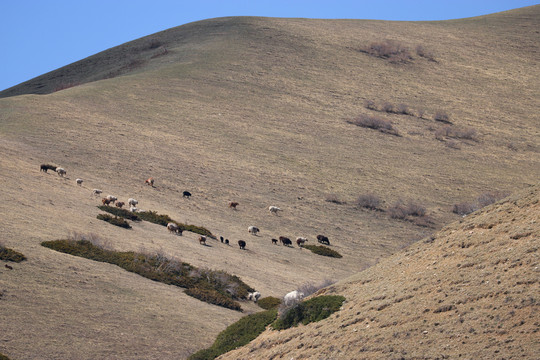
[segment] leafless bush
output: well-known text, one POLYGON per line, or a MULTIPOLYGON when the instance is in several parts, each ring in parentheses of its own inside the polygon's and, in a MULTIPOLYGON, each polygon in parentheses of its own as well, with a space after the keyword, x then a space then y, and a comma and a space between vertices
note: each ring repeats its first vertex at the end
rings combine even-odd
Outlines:
POLYGON ((416 48, 416 54, 421 57, 425 58, 431 61, 436 62, 436 60, 434 54, 430 51, 427 50, 424 46, 420 45, 419 44, 416 48))
POLYGON ((382 111, 389 113, 395 113, 396 111, 393 104, 389 102, 384 102, 382 106, 382 111))
POLYGON ((477 139, 477 133, 476 129, 472 128, 462 127, 454 127, 447 125, 435 130, 435 138, 439 140, 444 140, 445 137, 450 137, 454 138, 471 140, 476 141, 477 139))
POLYGON ((466 215, 484 207, 492 204, 508 196, 508 193, 499 191, 491 191, 480 194, 474 201, 470 202, 464 202, 456 204, 452 207, 452 212, 461 215, 466 215))
POLYGON ((68 235, 68 240, 77 241, 88 241, 95 246, 103 248, 108 250, 112 249, 112 246, 110 240, 101 238, 99 235, 92 233, 84 233, 73 231, 68 235))
POLYGON ((329 279, 325 279, 319 283, 308 282, 303 284, 298 287, 297 291, 304 293, 304 296, 308 296, 316 292, 321 289, 331 285, 335 283, 335 281, 329 279))
POLYGON ((375 210, 379 209, 379 206, 381 202, 379 197, 377 195, 371 194, 363 194, 365 195, 361 195, 355 200, 355 205, 360 208, 365 208, 373 210, 375 210))
POLYGON ((422 217, 426 215, 426 208, 418 204, 411 201, 406 204, 403 201, 399 200, 392 206, 387 210, 391 218, 400 219, 405 219, 409 216, 422 217))
POLYGON ((464 203, 454 204, 453 207, 452 212, 459 215, 466 215, 475 211, 476 207, 474 203, 468 203, 462 202, 464 203))
POLYGON ((340 205, 345 203, 345 202, 340 200, 336 194, 328 194, 326 197, 326 201, 329 202, 335 203, 336 204, 340 204, 340 205))
POLYGON ((454 149, 460 149, 459 143, 458 142, 454 140, 451 140, 446 142, 446 146, 447 146, 454 149))
POLYGON ((507 196, 508 196, 508 193, 504 192, 496 191, 492 191, 490 192, 486 192, 482 194, 477 198, 477 202, 480 208, 490 205, 502 199, 507 196))
POLYGON ((387 59, 391 62, 396 63, 405 63, 411 61, 412 57, 408 48, 402 44, 398 42, 391 40, 383 40, 385 41, 371 43, 365 50, 370 55, 382 58, 387 59))
POLYGON ((398 135, 397 131, 394 128, 390 121, 380 117, 376 116, 371 116, 363 114, 352 120, 348 120, 347 122, 358 126, 363 127, 374 129, 382 132, 389 133, 394 135, 398 135))
POLYGON ((408 106, 408 105, 401 103, 402 104, 398 104, 395 110, 396 113, 401 114, 408 115, 412 115, 412 112, 408 106))
POLYGON ((440 110, 436 112, 434 116, 434 120, 437 121, 449 124, 451 124, 450 117, 445 111, 441 110, 440 110))
POLYGON ((377 108, 375 102, 372 100, 366 100, 365 103, 365 107, 368 109, 373 110, 377 110, 377 108))

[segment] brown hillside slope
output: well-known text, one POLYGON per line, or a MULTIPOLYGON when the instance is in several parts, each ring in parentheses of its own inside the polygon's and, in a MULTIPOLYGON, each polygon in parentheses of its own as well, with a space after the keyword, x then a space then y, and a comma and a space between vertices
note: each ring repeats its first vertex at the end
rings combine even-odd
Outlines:
POLYGON ((540 186, 536 186, 482 210, 444 228, 433 237, 413 245, 405 251, 383 260, 377 265, 334 286, 321 290, 321 294, 341 294, 347 299, 341 311, 320 322, 281 331, 268 330, 251 343, 242 348, 224 355, 220 359, 441 359, 449 358, 482 359, 537 359, 540 352, 540 285, 539 247, 540 243, 540 186))
MULTIPOLYGON (((154 35, 169 51, 111 77, 45 95, 12 96, 0 99, 0 242, 28 256, 28 261, 0 271, 1 313, 0 351, 14 358, 98 358, 113 354, 116 358, 181 358, 212 343, 216 334, 244 314, 197 302, 178 289, 148 281, 118 268, 62 254, 40 247, 40 241, 66 238, 72 232, 97 234, 114 250, 160 252, 198 266, 228 271, 266 295, 281 296, 307 281, 340 280, 358 272, 459 217, 451 212, 453 204, 472 200, 487 190, 513 191, 537 182, 540 177, 540 139, 537 115, 540 69, 537 65, 539 6, 484 17, 446 22, 406 22, 253 18, 220 18, 182 26, 154 35), (99 198, 91 197, 93 187, 123 199, 137 198, 140 208, 166 214, 179 221, 202 226, 231 240, 231 247, 210 239, 207 246, 200 246, 194 233, 172 236, 162 227, 144 222, 127 231, 97 219, 99 198), (381 207, 386 210, 399 199, 415 201, 425 207, 433 228, 391 218, 387 212, 355 208, 355 198, 369 192, 381 197, 381 207), (271 245, 271 238, 305 236, 314 244, 316 234, 326 234, 343 259, 322 257, 300 248, 271 245), (414 60, 406 64, 393 64, 360 51, 371 42, 387 39, 397 40, 412 49, 414 60), (448 112, 456 128, 474 128, 479 136, 476 140, 434 136, 445 125, 432 117, 439 108, 448 112), (376 114, 392 121, 400 137, 346 123, 359 114, 376 114), (415 111, 426 109, 423 117, 374 112, 364 107, 364 100, 407 104, 415 111), (67 178, 38 172, 40 163, 60 165, 67 169, 67 178), (435 54, 436 62, 414 55, 414 48, 420 44, 435 54), (250 224, 262 229, 258 237, 246 233, 250 224), (267 211, 272 204, 284 210, 275 216, 267 211), (150 175, 156 179, 155 188, 143 185, 150 175), (227 208, 230 200, 241 203, 236 211, 227 208), (238 250, 239 239, 247 241, 247 251, 238 250), (181 197, 185 189, 194 195, 189 199, 181 197), (333 194, 342 204, 326 201, 333 194), (81 187, 75 184, 75 178, 85 179, 81 187)), ((94 74, 107 73, 104 56, 114 64, 124 64, 123 52, 103 52, 86 65, 63 69, 85 81, 94 74)), ((130 54, 149 55, 137 40, 123 47, 130 54)), ((242 303, 248 312, 255 311, 254 304, 242 303)), ((60 79, 48 77, 47 84, 60 79)))

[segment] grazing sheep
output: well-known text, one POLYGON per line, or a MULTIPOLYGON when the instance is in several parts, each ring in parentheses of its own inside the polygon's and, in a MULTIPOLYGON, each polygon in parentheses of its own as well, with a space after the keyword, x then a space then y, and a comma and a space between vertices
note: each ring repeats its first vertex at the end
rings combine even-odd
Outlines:
POLYGON ((327 237, 323 235, 317 235, 317 239, 319 243, 324 243, 322 244, 330 245, 330 243, 328 237, 327 237))
POLYGON ((297 237, 296 241, 298 246, 300 247, 304 247, 303 246, 308 240, 306 238, 302 237, 297 237))
POLYGON ((260 232, 259 228, 258 228, 254 226, 249 226, 248 228, 248 232, 252 234, 253 235, 257 235, 258 232, 260 232))
POLYGON ((60 177, 61 175, 62 177, 66 175, 67 172, 66 171, 64 168, 58 167, 57 169, 56 167, 56 171, 60 177))
POLYGON ((277 214, 279 210, 280 211, 282 210, 279 207, 273 206, 271 206, 268 208, 271 213, 273 214, 277 214))
POLYGON ((221 243, 224 243, 224 239, 223 236, 220 236, 220 239, 221 243))
POLYGON ((146 184, 150 186, 154 187, 154 180, 151 176, 149 179, 145 180, 145 184, 146 184))
POLYGON ((292 242, 289 238, 281 236, 280 235, 279 239, 281 243, 285 246, 292 246, 292 242))
POLYGON ((130 206, 130 211, 133 212, 137 212, 140 210, 137 208, 132 206, 131 208, 130 206))
POLYGON ((106 198, 102 198, 101 200, 103 205, 108 205, 106 206, 110 205, 110 200, 106 198))
POLYGON ((114 204, 117 200, 117 197, 111 195, 107 195, 106 198, 107 199, 112 203, 114 204))
POLYGON ((246 245, 246 242, 242 240, 240 240, 239 239, 238 244, 241 250, 245 249, 246 245))
POLYGON ((129 198, 128 201, 128 205, 132 206, 136 206, 138 203, 138 201, 132 198, 129 198))
POLYGON ((272 243, 273 244, 277 245, 278 240, 274 238, 271 239, 272 243))
POLYGON ((229 204, 229 208, 231 208, 235 210, 236 210, 236 209, 239 204, 238 202, 230 202, 229 204))
POLYGON ((283 298, 283 304, 286 306, 288 306, 298 302, 304 298, 304 293, 296 290, 286 294, 283 298))
POLYGON ((98 189, 93 189, 92 194, 93 196, 102 194, 102 190, 98 189))
POLYGON ((201 235, 198 240, 200 241, 198 242, 202 245, 206 245, 206 237, 207 236, 201 235))
POLYGON ((178 225, 174 223, 168 223, 167 225, 167 229, 172 233, 177 233, 178 235, 179 231, 181 236, 181 234, 180 229, 178 225))
POLYGON ((40 164, 40 172, 42 171, 47 173, 48 170, 52 170, 56 172, 57 167, 50 165, 46 164, 42 164, 41 166, 40 164))
POLYGON ((76 179, 76 184, 80 186, 81 186, 81 185, 83 182, 83 180, 79 178, 76 179))
POLYGON ((183 191, 183 195, 181 196, 185 197, 190 198, 192 194, 188 191, 183 191))
POLYGON ((116 207, 121 208, 126 204, 123 202, 119 202, 121 201, 117 202, 116 203, 116 207))
POLYGON ((225 244, 228 245, 229 245, 229 240, 227 239, 225 239, 225 244))
POLYGON ((13 267, 7 264, 5 264, 5 267, 10 270, 13 270, 13 267))
POLYGON ((249 293, 248 294, 247 299, 252 301, 257 302, 260 297, 261 297, 261 293, 257 291, 249 293))

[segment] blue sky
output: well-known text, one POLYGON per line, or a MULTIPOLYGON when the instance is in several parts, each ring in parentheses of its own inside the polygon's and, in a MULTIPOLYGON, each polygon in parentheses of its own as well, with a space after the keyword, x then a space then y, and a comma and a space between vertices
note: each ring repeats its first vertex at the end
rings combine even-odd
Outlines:
POLYGON ((7 88, 112 47, 166 29, 195 21, 224 16, 247 16, 370 19, 393 20, 441 20, 477 16, 537 4, 539 0, 358 0, 297 1, 293 0, 256 1, 226 0, 188 0, 41 0, 0 0, 0 91, 7 88))

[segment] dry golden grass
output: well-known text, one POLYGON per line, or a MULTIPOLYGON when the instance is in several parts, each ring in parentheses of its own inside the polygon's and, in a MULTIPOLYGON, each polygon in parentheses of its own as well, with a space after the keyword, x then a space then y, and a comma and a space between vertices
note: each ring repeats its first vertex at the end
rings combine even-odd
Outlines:
POLYGON ((406 250, 383 260, 375 266, 344 281, 322 290, 318 294, 337 294, 345 296, 347 300, 339 312, 320 322, 282 331, 267 330, 248 345, 224 355, 218 359, 384 359, 403 358, 421 359, 468 358, 473 359, 500 358, 536 359, 540 350, 538 338, 539 324, 539 276, 538 248, 540 236, 540 184, 445 227, 437 234, 413 245, 406 250))
MULTIPOLYGON (((137 40, 68 67, 3 92, 0 96, 32 93, 41 82, 51 91, 63 81, 84 84, 46 95, 21 95, 0 99, 0 180, 4 186, 0 196, 1 240, 7 246, 27 255, 28 261, 0 274, 1 305, 0 322, 4 327, 0 351, 13 358, 61 358, 138 357, 181 358, 212 343, 215 335, 242 314, 214 307, 185 296, 180 290, 151 282, 111 266, 52 252, 39 246, 40 241, 64 238, 71 232, 96 233, 116 250, 160 251, 200 267, 218 268, 237 275, 264 295, 281 296, 305 282, 347 278, 434 231, 390 218, 385 213, 357 209, 353 201, 366 192, 379 196, 384 209, 400 199, 421 204, 438 227, 456 218, 451 205, 470 200, 487 190, 513 191, 538 181, 540 170, 537 113, 540 76, 535 57, 540 6, 480 18, 443 22, 404 22, 251 18, 223 18, 194 23, 153 35, 166 46, 168 54, 151 59, 146 46, 149 39, 137 40), (166 214, 179 221, 207 227, 213 234, 231 239, 231 247, 209 239, 207 247, 199 245, 196 234, 171 235, 161 226, 141 222, 128 232, 97 220, 99 199, 91 197, 93 187, 123 199, 137 198, 140 208, 166 214), (426 109, 423 117, 383 113, 401 134, 401 138, 348 124, 347 120, 372 111, 363 107, 366 99, 408 105, 410 109, 426 109), (438 62, 418 57, 408 64, 396 65, 359 51, 367 44, 389 38, 412 48, 422 45, 438 62), (460 149, 450 148, 434 137, 439 124, 432 117, 440 108, 450 114, 454 125, 478 130, 478 141, 459 140, 460 149), (326 234, 343 259, 321 257, 305 250, 272 245, 270 238, 306 236, 313 245, 317 234, 326 234), (88 83, 118 69, 125 62, 150 57, 126 75, 88 83), (67 169, 67 178, 38 172, 41 162, 62 166, 67 169), (249 236, 246 228, 253 224, 261 229, 260 236, 249 236), (269 204, 284 209, 276 217, 267 211, 269 204), (325 201, 329 194, 335 194, 345 205, 325 201), (143 184, 150 175, 156 179, 155 189, 143 184), (247 251, 238 250, 237 240, 247 240, 247 251), (230 201, 239 201, 238 211, 227 208, 230 201), (194 194, 190 199, 182 198, 184 189, 194 194), (82 188, 74 183, 77 177, 84 179, 82 188)), ((256 311, 255 304, 245 304, 247 312, 256 311)))

